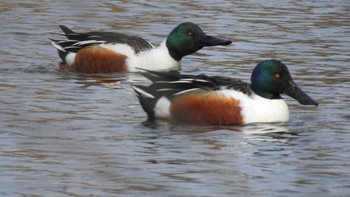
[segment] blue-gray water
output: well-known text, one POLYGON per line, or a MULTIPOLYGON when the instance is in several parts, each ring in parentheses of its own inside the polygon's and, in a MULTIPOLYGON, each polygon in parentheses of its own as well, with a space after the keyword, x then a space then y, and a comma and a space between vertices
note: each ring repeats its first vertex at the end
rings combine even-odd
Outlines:
POLYGON ((350 196, 350 95, 349 72, 350 52, 350 4, 349 0, 319 1, 260 1, 256 0, 226 1, 180 1, 173 3, 158 1, 48 1, 26 1, 2 1, 0 10, 0 196, 240 196, 350 196), (142 36, 157 46, 176 25, 185 21, 197 22, 208 34, 234 40, 231 46, 206 48, 184 59, 182 73, 202 73, 236 77, 248 81, 253 67, 258 61, 269 58, 280 59, 288 65, 295 80, 307 93, 320 103, 319 107, 306 107, 287 97, 291 115, 290 122, 285 124, 260 124, 226 127, 183 126, 160 122, 156 128, 142 125, 146 118, 129 84, 129 80, 138 80, 136 74, 89 75, 59 72, 56 66, 59 60, 56 50, 49 44, 48 37, 55 37, 50 33, 60 33, 58 25, 63 24, 77 31, 116 31, 142 36))

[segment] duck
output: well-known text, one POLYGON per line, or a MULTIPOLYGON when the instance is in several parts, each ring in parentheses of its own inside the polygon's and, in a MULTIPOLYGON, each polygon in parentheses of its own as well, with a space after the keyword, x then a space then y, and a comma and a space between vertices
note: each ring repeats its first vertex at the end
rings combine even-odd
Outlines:
POLYGON ((116 32, 99 32, 77 33, 63 25, 59 25, 64 34, 58 34, 66 38, 60 39, 55 39, 49 38, 51 43, 57 50, 62 62, 60 65, 61 70, 88 73, 102 73, 125 72, 138 72, 142 69, 157 71, 164 71, 179 70, 181 66, 180 63, 183 57, 191 54, 205 47, 223 45, 230 45, 232 41, 208 35, 196 24, 189 22, 184 22, 175 27, 166 38, 158 47, 154 47, 151 43, 140 37, 116 32))
POLYGON ((136 94, 143 109, 148 114, 148 121, 154 121, 158 119, 167 120, 176 123, 194 124, 215 125, 244 125, 252 123, 262 123, 285 122, 289 122, 289 109, 287 104, 280 95, 285 94, 296 100, 302 105, 311 105, 318 106, 318 103, 305 93, 297 85, 293 80, 291 75, 286 65, 279 60, 271 59, 259 62, 252 72, 249 83, 235 78, 219 76, 208 76, 203 74, 197 75, 184 75, 172 72, 166 72, 148 71, 141 74, 152 82, 150 85, 131 85, 136 94))

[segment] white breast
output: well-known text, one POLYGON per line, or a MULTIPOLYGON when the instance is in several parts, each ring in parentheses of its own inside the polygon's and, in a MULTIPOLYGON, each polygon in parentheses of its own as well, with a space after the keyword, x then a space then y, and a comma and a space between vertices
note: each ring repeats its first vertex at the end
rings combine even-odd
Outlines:
POLYGON ((127 61, 127 65, 129 66, 129 70, 132 71, 138 71, 137 68, 140 68, 150 70, 178 70, 180 66, 180 63, 173 59, 170 55, 166 46, 165 41, 158 47, 147 51, 140 52, 138 55, 132 58, 128 58, 127 61))
POLYGON ((283 99, 267 99, 253 93, 252 96, 246 95, 241 92, 232 90, 221 90, 222 93, 226 95, 234 98, 240 100, 240 106, 242 110, 243 119, 245 124, 249 123, 260 122, 288 122, 289 118, 289 110, 287 105, 283 99))

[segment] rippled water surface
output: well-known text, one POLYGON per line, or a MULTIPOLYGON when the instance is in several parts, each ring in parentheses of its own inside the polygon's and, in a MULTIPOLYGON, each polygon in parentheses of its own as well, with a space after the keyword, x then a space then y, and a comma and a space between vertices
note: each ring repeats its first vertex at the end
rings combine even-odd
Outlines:
POLYGON ((159 1, 24 1, 2 1, 0 9, 0 162, 0 196, 115 196, 119 195, 148 196, 350 196, 350 104, 349 81, 350 43, 350 4, 349 0, 319 1, 260 1, 256 0, 228 1, 178 1, 174 3, 159 1), (285 124, 257 124, 239 127, 182 126, 161 122, 156 126, 146 126, 142 124, 146 118, 128 82, 138 80, 137 74, 88 75, 60 72, 56 66, 59 60, 56 50, 49 44, 48 37, 53 37, 52 33, 60 33, 58 25, 63 24, 78 31, 115 31, 142 36, 157 46, 176 25, 185 21, 196 22, 209 34, 233 40, 231 46, 206 48, 184 59, 182 73, 202 73, 236 77, 248 81, 253 67, 258 61, 269 58, 280 59, 288 65, 295 80, 304 90, 320 103, 319 107, 300 106, 296 101, 286 97, 291 113, 290 122, 285 124))

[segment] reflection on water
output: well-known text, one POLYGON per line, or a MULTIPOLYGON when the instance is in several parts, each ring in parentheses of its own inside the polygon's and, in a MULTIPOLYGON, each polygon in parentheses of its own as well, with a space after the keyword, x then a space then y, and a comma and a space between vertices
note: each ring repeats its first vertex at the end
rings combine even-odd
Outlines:
POLYGON ((241 1, 203 1, 151 2, 111 1, 79 2, 63 1, 51 2, 45 0, 40 2, 30 1, 13 1, 3 2, 0 11, 1 18, 0 63, 0 196, 111 196, 120 195, 173 196, 178 195, 199 196, 347 196, 350 192, 349 153, 349 75, 350 50, 349 23, 350 4, 343 0, 306 2, 291 0, 278 2, 249 0, 241 1), (300 106, 293 100, 286 97, 291 113, 290 123, 278 124, 256 124, 226 127, 177 125, 161 122, 156 125, 145 125, 146 115, 141 109, 129 83, 144 80, 137 74, 123 74, 93 75, 61 72, 57 66, 59 59, 57 53, 47 39, 51 33, 59 33, 58 25, 63 24, 80 31, 117 31, 142 36, 156 45, 162 41, 175 25, 185 21, 192 21, 201 25, 204 31, 216 36, 232 39, 234 44, 224 47, 207 48, 183 59, 183 73, 233 76, 248 81, 252 69, 259 60, 270 58, 275 58, 287 63, 296 82, 310 95, 320 103, 319 107, 300 106))

